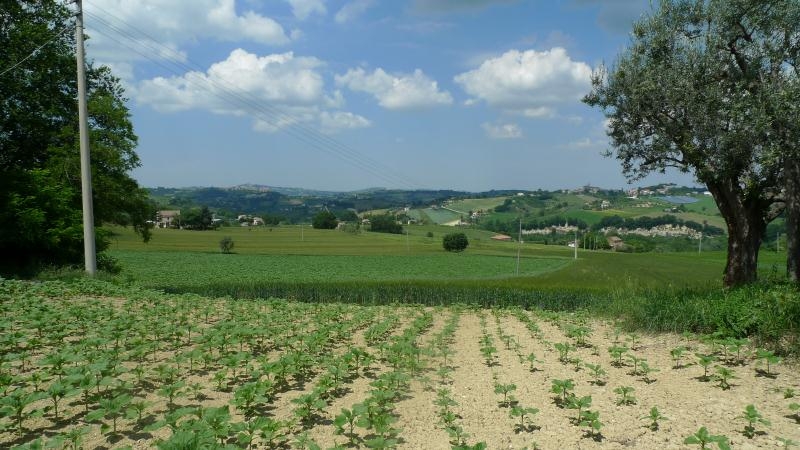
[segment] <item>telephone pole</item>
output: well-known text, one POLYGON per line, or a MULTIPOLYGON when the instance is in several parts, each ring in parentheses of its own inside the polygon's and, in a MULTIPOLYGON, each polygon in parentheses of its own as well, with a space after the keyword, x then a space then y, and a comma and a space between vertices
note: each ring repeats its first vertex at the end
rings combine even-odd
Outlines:
POLYGON ((521 235, 521 217, 519 220, 518 245, 517 257, 516 266, 516 275, 519 275, 520 269, 520 262, 521 242, 522 244, 521 235))
POLYGON ((80 148, 83 225, 84 250, 85 258, 85 270, 90 276, 94 276, 97 270, 92 192, 92 186, 87 106, 84 44, 82 0, 76 0, 77 9, 76 20, 76 48, 77 70, 78 105, 80 148))

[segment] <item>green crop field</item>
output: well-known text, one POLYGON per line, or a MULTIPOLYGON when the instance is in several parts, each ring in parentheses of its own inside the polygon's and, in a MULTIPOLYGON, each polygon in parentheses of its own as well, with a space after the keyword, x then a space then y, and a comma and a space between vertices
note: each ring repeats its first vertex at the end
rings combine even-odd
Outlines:
POLYGON ((430 221, 436 224, 442 224, 454 221, 459 219, 461 215, 452 211, 444 209, 439 208, 437 209, 427 208, 422 210, 422 213, 429 218, 430 221))
MULTIPOLYGON (((387 283, 395 285, 404 299, 411 286, 424 286, 422 290, 414 295, 421 298, 432 289, 444 297, 450 288, 469 296, 483 289, 611 292, 620 289, 659 288, 703 288, 719 286, 724 263, 724 254, 720 252, 696 253, 653 253, 631 254, 579 250, 578 259, 574 260, 573 250, 564 246, 525 244, 520 247, 515 243, 491 241, 491 232, 464 228, 471 244, 464 254, 445 253, 441 246, 441 236, 454 230, 449 226, 407 226, 408 236, 365 232, 354 234, 340 231, 293 227, 253 228, 226 228, 215 231, 155 230, 151 243, 142 243, 130 230, 116 228, 110 255, 118 259, 123 269, 122 277, 136 281, 146 286, 209 293, 223 293, 233 290, 244 296, 250 288, 254 294, 271 295, 263 286, 282 286, 280 292, 287 286, 349 284, 349 288, 361 290, 387 283), (225 236, 230 236, 235 243, 234 254, 222 255, 217 244, 225 236), (516 254, 520 250, 520 276, 516 276, 516 254), (227 286, 223 291, 206 291, 207 286, 227 286)), ((778 272, 784 263, 781 255, 766 251, 761 256, 762 273, 778 272)), ((347 289, 337 288, 337 297, 347 289)))
POLYGON ((452 202, 448 207, 454 210, 461 211, 467 213, 469 211, 488 210, 502 204, 507 197, 493 197, 489 198, 462 199, 452 202))

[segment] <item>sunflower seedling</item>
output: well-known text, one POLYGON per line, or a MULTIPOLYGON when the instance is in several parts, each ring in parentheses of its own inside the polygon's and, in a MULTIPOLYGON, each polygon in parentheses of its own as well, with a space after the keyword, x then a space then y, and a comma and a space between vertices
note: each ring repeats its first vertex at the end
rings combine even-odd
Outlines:
POLYGON ((700 449, 704 450, 708 448, 707 445, 716 443, 720 450, 730 450, 729 440, 726 436, 720 435, 711 435, 708 431, 706 427, 701 427, 696 433, 684 439, 684 444, 693 445, 700 445, 700 449))
POLYGON ((752 439, 757 434, 762 434, 765 432, 757 432, 755 428, 755 424, 761 424, 767 426, 771 423, 761 415, 757 410, 753 404, 748 404, 741 418, 742 418, 748 422, 744 429, 743 434, 747 437, 752 439))
POLYGON ((567 364, 571 362, 569 355, 570 352, 576 348, 570 344, 565 342, 566 343, 558 343, 554 344, 554 348, 555 347, 559 354, 559 361, 565 364, 567 364))
POLYGON ((602 436, 600 430, 604 425, 599 419, 600 414, 599 411, 593 411, 587 410, 582 412, 579 425, 583 427, 587 427, 587 436, 596 441, 602 441, 602 436))
POLYGON ((723 366, 715 366, 716 372, 715 378, 718 382, 718 385, 721 389, 726 390, 730 389, 731 386, 728 380, 732 379, 736 377, 734 373, 730 368, 723 366))
POLYGON ((510 412, 510 416, 513 418, 519 417, 520 422, 514 426, 517 432, 528 431, 535 429, 535 425, 526 422, 526 417, 529 422, 531 421, 530 417, 531 417, 538 413, 539 409, 531 407, 514 406, 510 412))
POLYGON ((530 365, 530 369, 528 369, 532 372, 534 372, 538 370, 534 365, 541 362, 536 357, 534 353, 530 353, 525 359, 530 365))
POLYGON ((579 397, 572 395, 567 401, 566 408, 578 410, 576 416, 573 420, 576 424, 580 423, 581 419, 582 412, 590 407, 592 403, 592 396, 587 396, 579 397))
POLYGON ((794 419, 797 423, 800 423, 800 404, 796 403, 791 403, 789 406, 790 411, 793 411, 793 415, 794 419))
POLYGON ((606 371, 599 365, 589 363, 585 363, 584 366, 589 369, 593 378, 594 379, 590 382, 595 385, 600 386, 607 384, 603 378, 606 376, 606 371))
POLYGON ((657 431, 660 427, 659 421, 668 420, 668 418, 662 415, 660 411, 654 405, 650 410, 649 414, 640 418, 643 420, 647 420, 651 422, 647 427, 653 431, 657 431))
POLYGON ((554 401, 558 406, 563 407, 567 406, 568 396, 575 395, 570 392, 574 389, 574 384, 572 379, 568 379, 564 380, 553 379, 552 381, 551 392, 557 394, 554 401))
POLYGON ((781 358, 775 355, 773 351, 768 350, 764 349, 759 349, 756 353, 756 357, 759 363, 766 363, 766 371, 760 370, 758 372, 759 375, 764 376, 770 378, 775 378, 776 374, 771 372, 771 366, 777 364, 781 361, 781 358))
POLYGON ((504 399, 500 402, 500 406, 504 407, 508 407, 517 402, 513 395, 509 394, 517 389, 516 384, 506 384, 496 383, 495 385, 494 392, 497 394, 502 394, 504 399))
POLYGON ((635 389, 629 386, 622 386, 614 389, 614 393, 616 393, 620 396, 617 400, 616 405, 631 405, 636 404, 636 398, 631 394, 635 389))
POLYGON ((698 363, 704 370, 703 375, 698 378, 702 381, 708 381, 709 379, 708 370, 711 365, 715 360, 715 356, 708 354, 695 354, 698 359, 698 363))
POLYGON ((673 367, 675 369, 681 369, 683 366, 682 362, 683 356, 687 349, 687 348, 683 346, 679 346, 670 350, 670 355, 672 358, 674 364, 673 367))
POLYGON ((612 363, 615 367, 622 367, 624 364, 622 359, 628 350, 628 347, 615 345, 608 349, 609 353, 614 360, 612 363))

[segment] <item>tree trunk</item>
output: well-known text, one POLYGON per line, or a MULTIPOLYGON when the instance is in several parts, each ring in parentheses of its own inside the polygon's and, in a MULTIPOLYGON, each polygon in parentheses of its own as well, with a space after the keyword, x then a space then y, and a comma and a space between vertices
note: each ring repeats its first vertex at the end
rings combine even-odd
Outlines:
POLYGON ((728 238, 728 245, 727 260, 723 278, 723 282, 726 287, 735 287, 755 282, 757 278, 758 256, 763 234, 766 229, 765 212, 757 199, 748 199, 736 184, 734 180, 708 183, 709 190, 714 197, 720 211, 727 224, 728 238))
POLYGON ((797 158, 787 157, 785 163, 785 169, 784 173, 785 179, 785 211, 787 235, 787 275, 790 280, 796 283, 800 281, 800 162, 797 158))

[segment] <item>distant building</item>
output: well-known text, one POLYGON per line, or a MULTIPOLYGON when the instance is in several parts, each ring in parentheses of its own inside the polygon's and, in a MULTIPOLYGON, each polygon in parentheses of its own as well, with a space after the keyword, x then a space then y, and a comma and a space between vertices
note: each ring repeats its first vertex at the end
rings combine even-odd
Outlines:
POLYGON ((173 226, 177 226, 179 220, 180 214, 180 210, 162 210, 156 212, 156 219, 155 223, 158 228, 168 228, 173 226))
POLYGON ((512 241, 513 239, 512 237, 507 235, 502 234, 498 234, 496 235, 491 237, 492 240, 501 241, 512 241))

